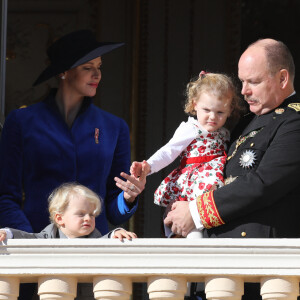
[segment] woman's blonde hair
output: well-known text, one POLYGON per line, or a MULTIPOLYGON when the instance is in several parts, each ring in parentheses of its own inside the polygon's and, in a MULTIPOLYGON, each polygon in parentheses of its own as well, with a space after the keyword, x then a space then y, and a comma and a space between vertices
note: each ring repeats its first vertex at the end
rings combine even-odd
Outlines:
POLYGON ((101 213, 101 201, 98 195, 90 189, 82 185, 75 183, 65 183, 60 186, 54 190, 51 194, 48 199, 48 206, 50 217, 51 222, 55 223, 55 215, 58 213, 63 214, 67 208, 71 199, 79 195, 86 198, 90 203, 95 205, 94 215, 97 216, 101 213))
POLYGON ((201 94, 205 92, 214 94, 216 96, 221 100, 231 98, 231 113, 224 127, 230 128, 231 123, 236 123, 244 109, 244 106, 242 100, 238 95, 237 89, 232 79, 227 75, 219 73, 206 73, 202 71, 199 76, 193 79, 187 84, 186 93, 186 100, 184 110, 187 114, 189 114, 195 117, 196 113, 194 107, 199 98, 201 94))

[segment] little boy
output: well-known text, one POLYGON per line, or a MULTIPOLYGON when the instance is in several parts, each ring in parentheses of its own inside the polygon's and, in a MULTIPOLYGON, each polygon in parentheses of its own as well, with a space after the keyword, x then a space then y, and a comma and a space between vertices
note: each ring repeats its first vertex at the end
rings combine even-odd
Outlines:
POLYGON ((122 241, 124 237, 129 240, 137 237, 135 233, 127 231, 121 228, 116 229, 103 236, 101 234, 95 227, 95 218, 101 213, 101 202, 97 194, 85 186, 74 183, 66 183, 54 190, 48 199, 49 203, 48 207, 49 211, 51 224, 46 227, 39 233, 30 233, 15 229, 9 228, 0 229, 0 242, 8 238, 27 239, 25 238, 31 239, 38 238, 36 239, 71 238, 117 238, 122 241))

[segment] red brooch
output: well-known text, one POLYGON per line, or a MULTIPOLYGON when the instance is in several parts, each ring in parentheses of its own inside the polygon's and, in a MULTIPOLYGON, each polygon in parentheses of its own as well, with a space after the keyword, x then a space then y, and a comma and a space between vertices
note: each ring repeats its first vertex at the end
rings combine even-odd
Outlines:
POLYGON ((98 144, 99 142, 99 128, 95 128, 95 135, 94 133, 95 143, 98 144))

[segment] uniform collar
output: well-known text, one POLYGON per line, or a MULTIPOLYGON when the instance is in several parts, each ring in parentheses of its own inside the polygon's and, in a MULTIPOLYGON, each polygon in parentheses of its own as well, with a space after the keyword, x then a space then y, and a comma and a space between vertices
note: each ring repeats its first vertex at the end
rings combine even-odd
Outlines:
POLYGON ((284 108, 288 106, 289 104, 294 103, 299 103, 300 101, 300 100, 296 93, 294 91, 294 93, 289 96, 289 97, 284 100, 284 102, 275 109, 274 108, 274 112, 277 108, 284 108))
POLYGON ((249 124, 244 130, 242 133, 242 137, 246 135, 252 131, 257 130, 263 127, 270 122, 270 118, 273 118, 274 114, 279 115, 275 112, 279 109, 283 109, 285 110, 289 104, 294 103, 299 103, 300 101, 300 100, 296 94, 297 93, 293 93, 293 94, 284 100, 283 103, 271 111, 265 114, 257 116, 255 114, 251 113, 252 115, 252 119, 249 124))
POLYGON ((244 136, 251 132, 259 129, 263 127, 269 122, 270 118, 270 117, 273 113, 273 111, 263 115, 258 116, 254 114, 252 114, 252 119, 248 125, 244 130, 242 133, 242 136, 244 136))

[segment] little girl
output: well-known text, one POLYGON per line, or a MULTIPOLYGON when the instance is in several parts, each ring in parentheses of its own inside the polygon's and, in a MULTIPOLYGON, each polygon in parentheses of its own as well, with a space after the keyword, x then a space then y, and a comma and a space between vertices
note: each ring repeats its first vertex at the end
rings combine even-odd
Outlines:
MULTIPOLYGON (((230 116, 234 120, 238 116, 240 109, 240 100, 237 94, 236 89, 230 77, 222 74, 210 73, 206 73, 202 71, 197 79, 190 82, 187 86, 186 94, 187 98, 185 106, 185 112, 197 118, 189 117, 187 122, 182 122, 176 131, 170 141, 146 161, 140 162, 133 162, 130 169, 132 175, 137 177, 141 175, 142 171, 149 175, 157 172, 171 163, 180 155, 180 165, 167 176, 161 183, 154 194, 154 203, 166 207, 171 203, 178 200, 183 201, 192 201, 198 196, 210 190, 224 185, 223 172, 226 159, 226 144, 229 140, 229 131, 223 127, 230 116)), ((189 234, 187 238, 201 238, 201 232, 197 231, 189 234)))

